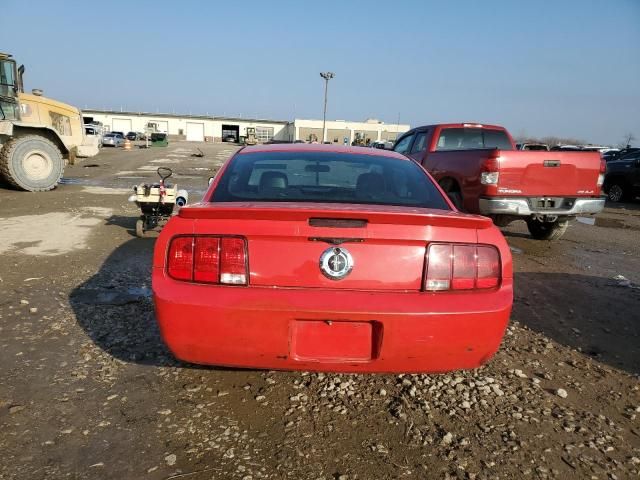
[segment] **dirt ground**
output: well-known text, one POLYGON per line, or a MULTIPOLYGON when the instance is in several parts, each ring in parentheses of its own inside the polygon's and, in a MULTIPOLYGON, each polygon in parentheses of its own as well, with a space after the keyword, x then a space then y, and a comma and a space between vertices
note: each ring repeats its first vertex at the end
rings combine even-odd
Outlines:
POLYGON ((208 178, 237 147, 201 143, 205 158, 191 157, 196 145, 185 142, 148 150, 110 149, 67 169, 63 185, 51 192, 35 194, 0 189, 0 479, 279 479, 504 478, 623 479, 640 477, 640 202, 608 207, 593 226, 575 221, 561 241, 553 243, 530 240, 522 223, 504 230, 513 251, 516 273, 516 296, 511 323, 500 351, 488 365, 478 370, 440 375, 332 375, 197 367, 176 361, 161 343, 150 298, 150 265, 154 239, 135 238, 136 206, 126 201, 133 184, 154 179, 157 166, 174 168, 174 181, 197 201, 206 188, 208 178))

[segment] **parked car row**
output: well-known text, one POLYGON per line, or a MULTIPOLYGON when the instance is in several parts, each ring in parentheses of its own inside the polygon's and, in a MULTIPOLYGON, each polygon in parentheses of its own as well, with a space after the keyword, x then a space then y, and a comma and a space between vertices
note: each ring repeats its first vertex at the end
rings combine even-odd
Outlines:
MULTIPOLYGON (((142 140, 146 140, 147 136, 143 133, 130 131, 126 135, 122 132, 118 131, 112 131, 102 135, 101 146, 109 146, 118 147, 124 145, 125 140, 133 141, 142 140)), ((86 130, 89 130, 89 126, 86 126, 86 130)))
POLYGON ((147 136, 144 133, 140 132, 135 132, 131 131, 126 134, 125 138, 131 141, 144 140, 146 140, 147 136))

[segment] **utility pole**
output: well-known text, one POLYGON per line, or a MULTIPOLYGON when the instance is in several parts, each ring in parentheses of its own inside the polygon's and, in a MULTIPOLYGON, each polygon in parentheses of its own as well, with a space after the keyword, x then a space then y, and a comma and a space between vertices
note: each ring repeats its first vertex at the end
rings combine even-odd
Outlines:
POLYGON ((323 124, 322 144, 326 141, 326 121, 327 99, 328 83, 330 79, 334 78, 335 74, 332 72, 321 72, 320 75, 325 81, 324 98, 323 124))

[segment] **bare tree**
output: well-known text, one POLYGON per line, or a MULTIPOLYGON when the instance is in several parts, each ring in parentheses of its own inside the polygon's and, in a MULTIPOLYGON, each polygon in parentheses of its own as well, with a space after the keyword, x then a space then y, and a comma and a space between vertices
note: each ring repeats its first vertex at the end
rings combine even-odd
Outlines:
POLYGON ((622 144, 620 146, 623 148, 630 148, 631 146, 631 142, 635 140, 636 140, 636 137, 633 133, 629 132, 628 133, 624 135, 624 140, 622 144))

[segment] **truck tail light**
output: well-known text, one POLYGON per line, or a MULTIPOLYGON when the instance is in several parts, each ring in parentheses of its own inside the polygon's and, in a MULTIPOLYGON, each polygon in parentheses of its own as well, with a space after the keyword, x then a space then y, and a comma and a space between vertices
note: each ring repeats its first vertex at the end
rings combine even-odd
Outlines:
POLYGON ((606 161, 603 159, 601 159, 600 164, 599 177, 598 175, 597 186, 601 188, 604 183, 605 176, 607 167, 606 161))
POLYGON ((489 157, 483 164, 481 173, 480 180, 483 185, 496 185, 499 180, 499 163, 500 159, 499 155, 494 157, 489 157))
POLYGON ((494 185, 498 183, 499 177, 499 172, 481 172, 481 183, 485 185, 494 185))
POLYGON ((246 285, 248 277, 248 265, 246 249, 246 242, 244 238, 236 237, 202 236, 183 236, 173 238, 170 244, 167 262, 167 271, 170 277, 179 280, 201 283, 239 285, 246 285))
POLYGON ((486 245, 460 244, 447 244, 433 243, 428 247, 425 275, 425 291, 465 290, 487 289, 499 286, 501 278, 501 267, 499 251, 494 247, 486 245))

